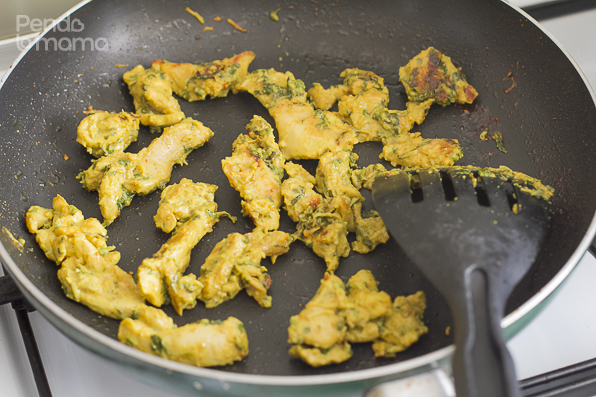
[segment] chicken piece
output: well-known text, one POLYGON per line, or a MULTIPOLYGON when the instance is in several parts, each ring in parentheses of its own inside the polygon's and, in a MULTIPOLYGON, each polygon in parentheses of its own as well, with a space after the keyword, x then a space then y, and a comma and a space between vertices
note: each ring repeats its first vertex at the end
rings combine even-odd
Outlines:
POLYGON ((298 358, 312 366, 316 367, 343 362, 348 360, 352 355, 351 345, 347 342, 335 344, 330 348, 328 349, 310 348, 303 345, 294 345, 290 348, 289 353, 292 356, 298 358))
POLYGON ((333 199, 334 205, 337 209, 341 217, 342 221, 346 222, 348 231, 353 232, 356 230, 355 220, 352 208, 354 204, 364 201, 364 197, 360 193, 354 186, 351 181, 352 169, 355 166, 358 156, 350 150, 341 150, 341 151, 325 153, 320 159, 316 172, 316 188, 320 192, 328 199, 333 199))
POLYGON ((165 129, 162 135, 136 154, 124 152, 119 152, 97 159, 90 168, 78 175, 84 187, 91 191, 98 191, 100 209, 106 226, 112 223, 119 215, 122 208, 129 205, 135 194, 146 195, 158 188, 163 188, 169 181, 174 164, 186 164, 186 157, 193 150, 203 145, 213 136, 213 132, 202 124, 190 118, 186 118, 181 122, 165 129))
POLYGON ((26 222, 29 232, 36 234, 36 240, 48 259, 60 265, 58 276, 65 294, 68 298, 85 305, 97 313, 117 319, 122 319, 131 316, 134 308, 145 301, 131 275, 117 266, 121 254, 112 250, 115 248, 107 245, 107 232, 97 219, 92 218, 84 219, 81 211, 66 202, 62 196, 58 195, 53 199, 53 209, 48 209, 33 205, 26 214, 26 222))
POLYGON ((246 289, 248 295, 252 297, 263 307, 271 307, 272 298, 266 294, 271 284, 271 279, 265 266, 260 265, 262 259, 269 256, 274 264, 277 257, 287 252, 294 237, 284 232, 278 231, 270 232, 256 231, 244 235, 237 233, 233 233, 217 244, 202 266, 199 281, 204 286, 198 298, 204 302, 207 308, 212 308, 235 297, 240 290, 246 289))
POLYGON ((350 208, 345 206, 346 202, 343 198, 325 198, 313 190, 316 179, 299 165, 288 162, 286 169, 290 177, 283 182, 281 190, 288 213, 292 219, 298 223, 296 237, 312 248, 317 255, 325 259, 328 271, 333 273, 339 264, 339 257, 347 257, 351 249, 347 240, 348 226, 341 214, 350 212, 350 208))
POLYGON ((410 60, 406 66, 400 67, 399 72, 399 78, 405 88, 409 101, 422 102, 430 99, 434 99, 436 103, 445 106, 455 102, 465 104, 472 103, 478 94, 476 90, 468 83, 461 69, 454 66, 450 58, 432 47, 429 47, 410 60))
POLYGON ((235 317, 230 317, 223 321, 210 321, 206 319, 179 327, 162 310, 143 305, 137 308, 134 318, 128 318, 119 323, 118 338, 121 342, 140 350, 170 360, 201 367, 223 366, 242 360, 248 353, 248 339, 243 323, 235 317))
POLYGON ((378 213, 376 211, 372 210, 368 212, 362 213, 362 203, 358 203, 353 206, 353 211, 355 218, 355 223, 356 241, 353 241, 351 245, 352 249, 358 253, 365 254, 375 249, 379 245, 377 244, 386 243, 389 239, 389 235, 387 229, 378 213))
MULTIPOLYGON (((371 164, 366 167, 361 169, 357 169, 352 171, 352 182, 357 189, 364 188, 371 190, 374 182, 375 178, 381 175, 389 176, 391 171, 386 170, 386 168, 381 164, 371 164)), ((398 169, 400 173, 402 169, 398 169)))
POLYGON ((123 111, 118 113, 103 111, 94 111, 82 120, 77 129, 77 142, 84 146, 88 152, 97 158, 117 152, 123 151, 133 142, 137 140, 139 125, 139 117, 135 115, 123 111))
POLYGON ((213 227, 222 215, 230 216, 225 212, 217 212, 217 205, 214 200, 214 196, 217 186, 203 183, 193 183, 190 179, 183 178, 179 184, 170 185, 163 190, 159 207, 154 219, 157 227, 166 232, 173 232, 172 236, 152 258, 146 258, 138 268, 138 283, 143 296, 154 306, 160 307, 170 299, 177 313, 181 316, 184 309, 192 309, 196 304, 196 298, 200 293, 203 286, 193 274, 182 276, 189 264, 192 249, 206 234, 211 232, 213 227))
POLYGON ((172 90, 179 96, 191 102, 199 100, 204 100, 208 95, 213 98, 218 97, 226 97, 229 91, 238 81, 246 76, 248 67, 255 57, 254 51, 246 51, 232 57, 207 63, 203 63, 196 65, 189 63, 173 63, 163 60, 153 60, 152 69, 159 70, 167 75, 170 79, 172 90))
POLYGON ((378 318, 389 316, 392 312, 391 298, 386 292, 378 291, 378 284, 373 275, 369 270, 361 270, 350 278, 346 286, 349 301, 353 304, 353 307, 344 311, 345 320, 348 327, 345 339, 349 342, 354 343, 371 342, 379 338, 380 330, 378 318))
POLYGON ((302 214, 309 208, 313 211, 323 201, 323 197, 313 190, 316 179, 300 165, 288 161, 285 165, 285 169, 289 176, 289 178, 283 181, 281 187, 281 193, 284 198, 285 208, 292 221, 299 222, 302 214))
POLYGON ((282 202, 281 189, 281 182, 284 172, 284 158, 275 140, 272 128, 261 116, 255 116, 247 126, 248 135, 241 134, 233 143, 233 155, 222 160, 222 168, 230 183, 240 194, 243 199, 242 204, 243 212, 253 219, 257 230, 270 231, 278 229, 280 216, 279 211, 282 202))
POLYGON ((153 127, 152 131, 160 131, 162 127, 170 126, 180 122, 186 117, 181 110, 178 101, 174 98, 171 87, 172 83, 170 78, 161 71, 154 69, 145 69, 141 64, 129 71, 124 73, 123 78, 129 88, 130 93, 133 97, 136 112, 140 119, 141 124, 153 127))
POLYGON ((268 110, 270 115, 274 118, 280 139, 279 146, 286 160, 295 159, 317 159, 324 153, 328 151, 334 151, 354 145, 357 141, 354 132, 350 126, 343 122, 336 113, 316 109, 307 101, 304 83, 293 76, 291 72, 281 73, 271 69, 267 70, 261 69, 248 74, 246 78, 235 86, 234 91, 247 91, 257 98, 268 110))
POLYGON ((384 145, 382 154, 379 157, 391 162, 393 166, 400 165, 406 167, 451 166, 463 156, 463 152, 461 147, 456 139, 426 139, 421 137, 419 133, 406 133, 388 138, 383 140, 384 145))
POLYGON ((397 297, 393 305, 388 294, 378 290, 377 282, 369 270, 361 270, 349 279, 346 286, 339 277, 326 273, 313 299, 307 303, 299 314, 291 317, 288 332, 288 343, 293 344, 288 353, 316 367, 346 361, 352 356, 351 343, 374 342, 378 348, 379 355, 389 356, 408 347, 427 331, 422 321, 422 313, 425 307, 424 293, 420 292, 407 298, 397 297))
POLYGON ((422 290, 416 293, 407 297, 399 296, 394 300, 391 316, 385 317, 380 330, 380 338, 373 343, 373 350, 376 357, 393 357, 397 353, 402 351, 414 343, 418 341, 420 337, 428 332, 428 329, 422 320, 423 314, 426 307, 426 299, 422 290))
POLYGON ((433 102, 432 98, 422 103, 408 102, 406 110, 388 110, 389 96, 388 91, 384 84, 384 79, 371 72, 358 69, 347 69, 341 73, 340 77, 344 78, 344 85, 348 87, 350 95, 344 95, 338 105, 339 115, 350 122, 356 131, 359 142, 378 141, 388 137, 401 134, 409 131, 413 128, 414 123, 421 124, 433 102))
POLYGON ((307 92, 307 97, 312 100, 313 105, 318 109, 324 110, 328 110, 338 101, 345 95, 349 94, 349 88, 344 85, 332 85, 329 89, 325 89, 322 85, 318 83, 314 83, 312 88, 307 92))
POLYGON ((345 289, 343 281, 337 276, 326 273, 313 299, 308 302, 299 314, 291 317, 288 332, 288 343, 299 345, 306 345, 323 350, 331 349, 335 344, 344 344, 347 328, 342 310, 351 308, 345 289))

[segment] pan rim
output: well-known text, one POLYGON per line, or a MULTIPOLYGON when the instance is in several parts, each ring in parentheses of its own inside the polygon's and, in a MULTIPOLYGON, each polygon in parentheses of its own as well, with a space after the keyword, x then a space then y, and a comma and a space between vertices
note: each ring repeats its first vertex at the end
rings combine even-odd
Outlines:
MULTIPOLYGON (((418 357, 400 362, 372 368, 340 373, 315 375, 261 375, 227 372, 216 369, 196 367, 167 360, 141 352, 95 330, 69 314, 46 296, 29 280, 16 264, 0 241, 0 256, 8 271, 24 294, 33 298, 32 303, 50 323, 71 339, 95 354, 105 356, 105 353, 87 346, 71 337, 60 325, 65 325, 74 332, 78 332, 83 339, 92 340, 117 352, 146 364, 166 370, 222 382, 276 386, 312 386, 342 383, 350 383, 397 374, 433 364, 451 355, 455 348, 453 344, 418 357)), ((580 243, 562 268, 542 289, 501 321, 502 328, 507 328, 522 319, 558 288, 575 267, 586 251, 596 234, 596 212, 580 243)), ((531 22, 553 41, 575 68, 588 90, 596 105, 596 96, 586 77, 572 57, 550 33, 526 12, 505 0, 501 0, 531 22)), ((83 0, 60 16, 55 21, 30 42, 11 65, 6 73, 0 80, 0 89, 21 60, 29 51, 49 30, 90 1, 83 0)))

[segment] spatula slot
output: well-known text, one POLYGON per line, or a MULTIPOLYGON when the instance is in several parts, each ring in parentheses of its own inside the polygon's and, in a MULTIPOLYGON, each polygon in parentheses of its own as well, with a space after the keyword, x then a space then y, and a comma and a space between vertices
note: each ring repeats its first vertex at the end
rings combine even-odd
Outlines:
POLYGON ((487 207, 491 206, 490 200, 485 186, 483 178, 476 174, 475 173, 476 182, 477 180, 476 185, 474 189, 476 193, 476 197, 479 205, 487 207))
POLYGON ((415 203, 423 201, 424 197, 422 186, 422 185, 419 174, 415 173, 416 174, 412 174, 410 181, 411 195, 412 202, 415 203))
POLYGON ((457 196, 454 184, 450 174, 444 171, 441 171, 440 174, 441 181, 446 201, 454 201, 457 196))

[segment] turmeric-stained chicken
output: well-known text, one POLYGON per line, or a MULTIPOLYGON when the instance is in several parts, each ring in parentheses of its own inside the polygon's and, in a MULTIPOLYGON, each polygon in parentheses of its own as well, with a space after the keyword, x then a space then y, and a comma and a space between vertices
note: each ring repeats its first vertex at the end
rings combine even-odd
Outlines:
POLYGON ((202 124, 190 118, 186 118, 181 122, 165 129, 162 135, 136 154, 124 152, 116 152, 95 161, 91 167, 78 175, 84 187, 91 191, 98 191, 100 209, 106 226, 112 223, 119 215, 122 208, 129 205, 135 194, 146 195, 158 188, 163 188, 169 180, 174 164, 186 164, 186 157, 193 150, 202 146, 213 136, 213 132, 202 124))
POLYGON ((128 86, 130 93, 133 97, 136 113, 140 118, 141 124, 153 127, 152 131, 157 131, 164 127, 170 126, 180 122, 186 117, 181 110, 178 101, 174 98, 171 87, 172 83, 170 78, 161 71, 153 68, 145 69, 141 64, 129 71, 124 73, 123 78, 128 86))
POLYGON ((243 323, 235 317, 230 317, 223 321, 210 321, 206 319, 179 327, 162 310, 142 305, 136 309, 132 318, 127 318, 120 323, 118 337, 121 342, 150 354, 181 363, 203 367, 220 366, 228 365, 241 360, 248 354, 248 339, 243 323))
POLYGON ((131 143, 137 141, 139 126, 139 121, 140 117, 123 111, 119 113, 95 110, 81 121, 77 129, 77 142, 84 146, 88 153, 92 154, 96 158, 125 150, 131 143))
POLYGON ((357 142, 353 129, 341 120, 336 113, 313 108, 312 104, 308 102, 304 84, 301 80, 295 78, 291 72, 282 73, 271 69, 260 69, 250 73, 234 87, 235 91, 247 91, 257 98, 268 110, 275 121, 279 136, 279 146, 286 160, 295 159, 317 159, 324 153, 328 151, 334 151, 351 146, 357 142))
POLYGON ((359 156, 349 150, 342 150, 334 152, 326 152, 319 160, 315 178, 299 165, 290 162, 286 164, 286 170, 290 177, 282 183, 282 192, 286 210, 293 221, 298 222, 296 236, 312 249, 314 253, 325 259, 327 271, 332 273, 337 269, 340 257, 348 257, 350 250, 348 232, 356 232, 356 241, 351 244, 358 253, 366 253, 376 248, 378 244, 388 241, 387 231, 381 219, 374 211, 362 213, 362 203, 364 199, 353 183, 352 171, 359 156))
POLYGON ((454 66, 450 58, 432 47, 429 47, 410 60, 406 66, 400 67, 399 72, 399 78, 405 88, 409 101, 421 102, 432 98, 438 104, 446 106, 452 103, 471 104, 478 94, 477 91, 468 83, 461 69, 454 66))
POLYGON ((182 276, 189 264, 191 250, 207 233, 211 232, 213 227, 219 220, 220 216, 229 214, 222 212, 217 212, 217 205, 214 200, 214 196, 217 186, 203 183, 193 183, 190 179, 183 178, 180 183, 168 186, 163 190, 159 207, 154 219, 157 226, 165 232, 173 232, 171 237, 152 258, 148 258, 143 261, 138 270, 138 283, 144 297, 152 304, 159 307, 170 300, 177 313, 181 316, 184 309, 192 309, 196 304, 196 298, 200 293, 203 286, 193 274, 182 276))
POLYGON ((222 168, 230 183, 240 194, 243 199, 242 204, 243 212, 253 219, 257 230, 270 231, 278 229, 280 216, 279 211, 282 199, 281 194, 281 183, 284 173, 284 158, 276 142, 271 126, 262 118, 256 115, 247 126, 248 135, 242 134, 236 139, 233 145, 233 155, 222 160, 222 168))
POLYGON ((457 139, 432 139, 422 138, 420 133, 405 133, 399 135, 390 137, 383 140, 384 145, 382 153, 380 157, 390 162, 394 166, 399 165, 405 167, 451 166, 463 156, 463 151, 457 139))
POLYGON ((312 88, 307 92, 307 96, 312 102, 315 108, 323 110, 328 110, 338 101, 345 95, 350 93, 349 87, 342 85, 332 85, 329 89, 325 89, 322 85, 318 83, 314 83, 312 88))
POLYGON ((159 70, 170 78, 171 87, 175 94, 189 101, 205 100, 208 95, 213 98, 218 97, 226 97, 229 91, 238 81, 246 76, 248 67, 254 59, 255 55, 253 51, 246 51, 233 57, 206 63, 202 63, 197 65, 189 63, 173 63, 163 60, 153 60, 152 69, 159 70))
POLYGON ((68 298, 85 305, 97 313, 117 319, 123 319, 131 316, 135 307, 140 304, 144 303, 144 299, 130 274, 116 265, 120 259, 120 253, 113 251, 114 247, 106 245, 107 232, 97 219, 91 218, 85 219, 80 210, 66 202, 59 194, 53 201, 53 209, 48 209, 37 206, 30 207, 26 215, 26 224, 30 232, 36 234, 36 240, 46 257, 60 265, 58 276, 65 294, 68 298))
POLYGON ((311 175, 300 165, 289 162, 286 166, 286 171, 291 176, 282 183, 282 192, 286 209, 291 218, 298 223, 296 236, 308 246, 312 248, 314 253, 325 259, 328 271, 333 272, 338 266, 340 257, 347 257, 350 251, 350 247, 347 239, 348 231, 348 224, 342 217, 338 204, 343 204, 344 202, 329 200, 313 190, 316 179, 311 175))
POLYGON ((261 266, 261 260, 269 256, 273 264, 277 257, 287 252, 293 240, 292 236, 284 232, 278 231, 268 232, 257 231, 245 234, 233 233, 217 244, 202 266, 199 281, 203 286, 198 299, 204 302, 207 308, 215 307, 222 303, 235 297, 241 289, 245 289, 248 295, 252 297, 263 307, 271 307, 272 298, 266 294, 271 284, 271 279, 265 266, 261 266))
POLYGON ((316 294, 300 313, 291 318, 288 330, 288 343, 294 344, 290 350, 290 355, 297 357, 315 367, 343 362, 352 356, 351 343, 373 342, 375 356, 390 356, 416 342, 420 336, 427 332, 427 328, 422 321, 422 315, 425 308, 424 293, 420 292, 407 298, 397 297, 393 306, 388 294, 378 290, 377 282, 369 270, 361 270, 349 279, 346 285, 339 277, 326 273, 316 294), (406 307, 403 302, 411 304, 406 307))
POLYGON ((422 102, 408 102, 406 110, 388 110, 389 96, 388 90, 384 84, 384 79, 371 72, 358 69, 347 69, 341 73, 340 77, 344 78, 344 86, 348 87, 349 94, 342 97, 338 104, 339 114, 353 126, 356 131, 359 142, 372 141, 379 141, 385 138, 410 131, 415 123, 421 124, 433 102, 433 99, 422 102))

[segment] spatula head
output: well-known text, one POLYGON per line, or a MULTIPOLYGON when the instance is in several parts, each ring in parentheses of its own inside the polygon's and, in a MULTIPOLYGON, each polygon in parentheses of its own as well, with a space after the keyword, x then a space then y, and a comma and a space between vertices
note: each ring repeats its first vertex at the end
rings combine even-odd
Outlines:
POLYGON ((374 204, 390 233, 404 251, 440 291, 448 287, 442 287, 449 278, 460 277, 466 269, 472 266, 484 268, 502 294, 508 294, 530 267, 546 235, 549 221, 549 204, 544 191, 534 189, 522 180, 489 172, 483 173, 468 169, 464 172, 453 169, 422 169, 415 171, 400 171, 376 179, 372 188, 374 204))

